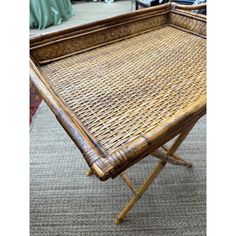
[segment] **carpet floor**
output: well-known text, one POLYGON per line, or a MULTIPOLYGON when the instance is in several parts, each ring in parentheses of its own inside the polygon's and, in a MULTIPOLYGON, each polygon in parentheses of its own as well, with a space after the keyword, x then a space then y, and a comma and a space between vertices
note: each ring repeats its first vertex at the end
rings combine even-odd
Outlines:
MULTIPOLYGON (((30 226, 31 236, 35 236, 104 235, 114 236, 125 235, 156 235, 160 236, 175 235, 206 235, 206 135, 205 130, 206 122, 204 117, 199 121, 179 150, 180 155, 194 163, 193 168, 188 168, 169 165, 163 170, 155 181, 120 225, 113 224, 116 215, 130 198, 132 194, 121 178, 101 182, 94 176, 86 177, 87 165, 77 148, 59 124, 44 102, 32 123, 30 134, 30 226)), ((128 170, 128 175, 133 181, 136 186, 140 185, 158 160, 153 157, 149 156, 128 170)))

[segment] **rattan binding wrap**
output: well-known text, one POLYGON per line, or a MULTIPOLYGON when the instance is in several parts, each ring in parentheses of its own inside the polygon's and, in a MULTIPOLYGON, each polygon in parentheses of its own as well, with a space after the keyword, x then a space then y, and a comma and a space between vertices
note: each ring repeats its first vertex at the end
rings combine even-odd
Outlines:
MULTIPOLYGON (((142 33, 129 37, 124 36, 116 42, 101 46, 97 46, 91 50, 76 53, 66 52, 66 47, 62 47, 65 51, 62 57, 46 63, 44 58, 41 66, 35 66, 41 63, 37 56, 41 58, 39 41, 32 39, 32 53, 35 64, 32 61, 32 80, 65 129, 83 153, 88 164, 96 167, 95 172, 102 179, 114 177, 129 167, 180 132, 190 124, 194 122, 205 113, 205 99, 206 59, 205 20, 195 14, 178 12, 168 4, 156 8, 157 13, 161 11, 161 18, 166 13, 169 17, 169 25, 164 20, 161 26, 157 19, 157 26, 142 33), (187 18, 183 24, 183 17, 187 18), (168 8, 169 12, 165 13, 168 8)), ((44 38, 42 50, 50 46, 49 36, 44 38)), ((62 44, 67 43, 68 37, 63 37, 63 31, 60 36, 52 34, 52 38, 62 37, 62 44)), ((153 13, 153 9, 142 11, 147 15, 153 13)), ((137 18, 137 13, 132 13, 131 16, 137 18)))

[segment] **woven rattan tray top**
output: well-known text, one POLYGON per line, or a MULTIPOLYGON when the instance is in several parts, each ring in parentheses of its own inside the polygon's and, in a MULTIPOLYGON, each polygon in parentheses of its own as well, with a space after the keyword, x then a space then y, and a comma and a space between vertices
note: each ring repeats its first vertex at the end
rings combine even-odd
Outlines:
POLYGON ((139 136, 143 133, 159 125, 179 111, 206 94, 205 93, 205 39, 193 35, 168 26, 136 37, 80 54, 52 63, 41 68, 42 73, 56 93, 75 114, 83 124, 91 133, 102 147, 110 154, 116 149, 139 136))
POLYGON ((206 22, 204 17, 174 9, 172 3, 162 6, 134 12, 82 27, 31 39, 31 79, 64 128, 82 152, 88 164, 93 167, 98 177, 104 180, 110 177, 114 177, 135 163, 178 134, 205 113, 206 48, 205 32, 206 22))

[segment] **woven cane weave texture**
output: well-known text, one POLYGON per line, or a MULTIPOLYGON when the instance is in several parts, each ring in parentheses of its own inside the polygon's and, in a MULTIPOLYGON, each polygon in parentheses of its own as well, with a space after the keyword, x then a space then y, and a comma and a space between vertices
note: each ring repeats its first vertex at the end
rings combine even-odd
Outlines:
POLYGON ((74 113, 101 145, 110 153, 130 141, 136 138, 143 132, 145 132, 161 124, 167 119, 174 116, 175 113, 191 104, 205 94, 206 62, 206 43, 204 39, 168 26, 141 35, 64 59, 58 61, 41 67, 41 71, 57 94, 74 113))
MULTIPOLYGON (((32 123, 30 138, 30 236, 140 236, 202 236, 206 234, 206 135, 205 118, 200 119, 178 151, 179 155, 188 160, 193 162, 193 168, 187 168, 175 166, 168 164, 131 212, 127 216, 121 225, 116 226, 113 222, 115 216, 131 197, 132 193, 121 178, 104 182, 100 181, 94 176, 86 177, 87 164, 78 149, 57 121, 44 102, 32 123)), ((127 174, 138 188, 158 161, 156 158, 149 156, 127 170, 127 174)))

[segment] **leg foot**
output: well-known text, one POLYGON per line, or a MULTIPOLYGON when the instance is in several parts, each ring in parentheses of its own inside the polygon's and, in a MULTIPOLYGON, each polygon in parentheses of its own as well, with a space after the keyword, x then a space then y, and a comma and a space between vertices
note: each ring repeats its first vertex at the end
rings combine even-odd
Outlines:
POLYGON ((191 162, 187 162, 187 167, 192 168, 193 164, 191 162))
POLYGON ((115 224, 117 224, 117 225, 121 223, 123 219, 116 218, 115 220, 115 224))

